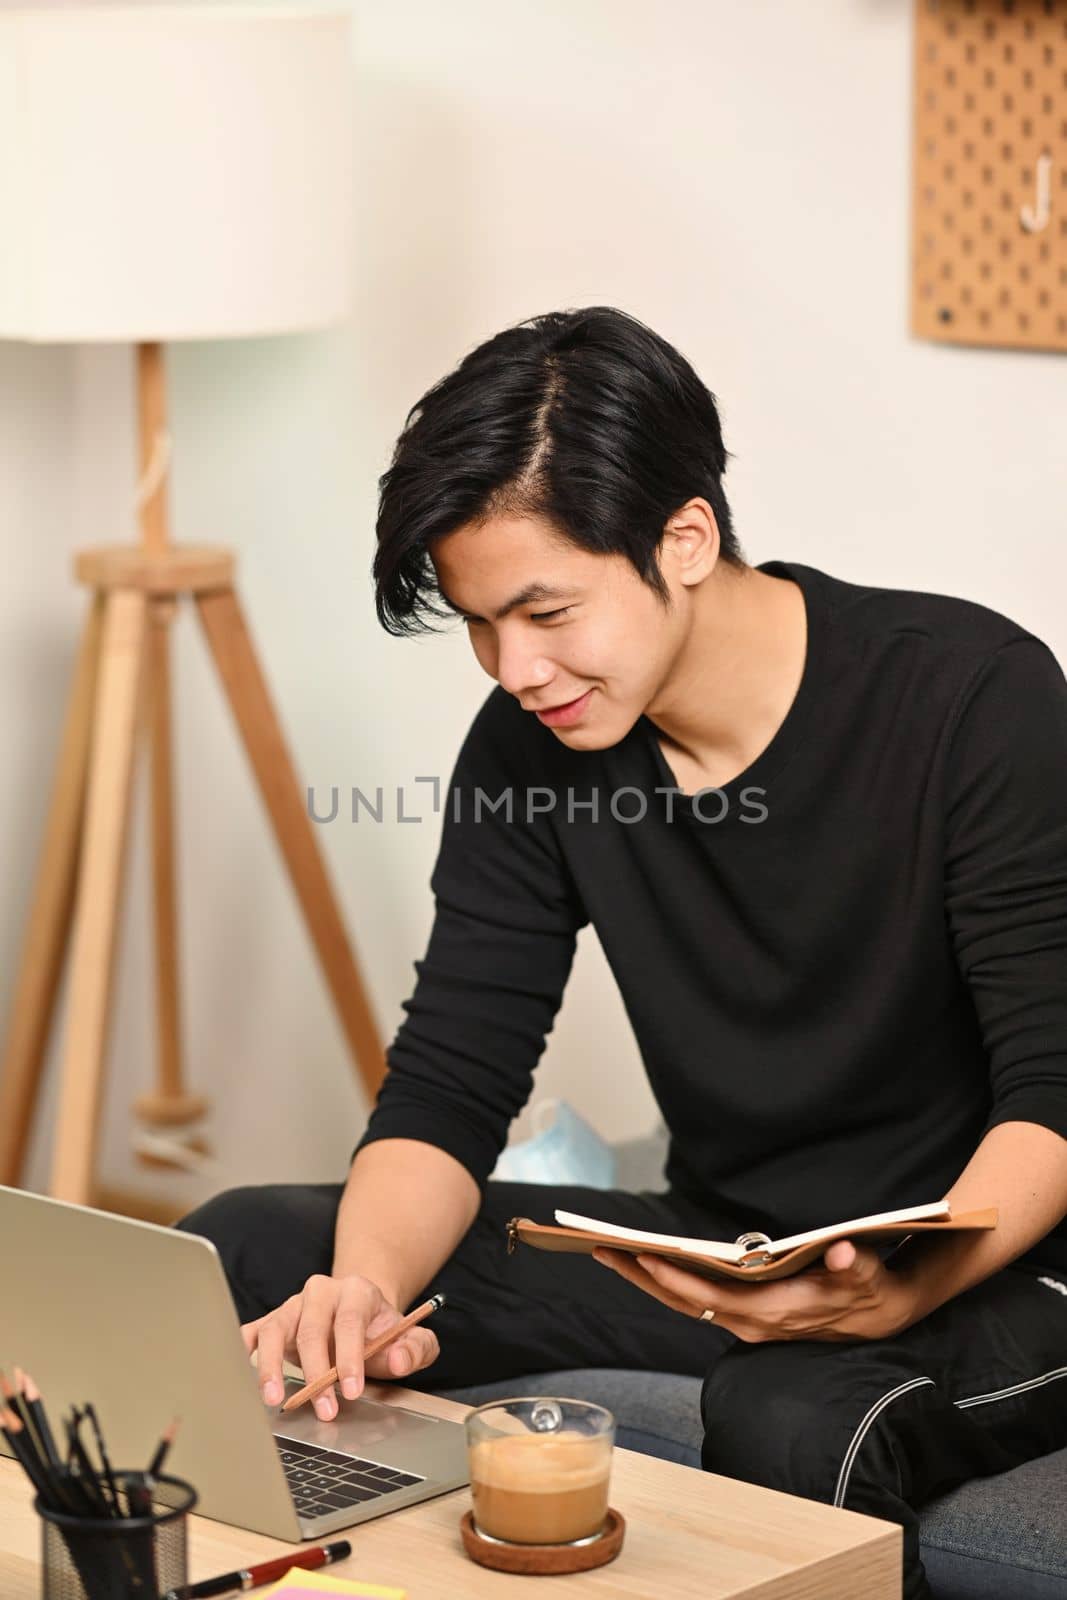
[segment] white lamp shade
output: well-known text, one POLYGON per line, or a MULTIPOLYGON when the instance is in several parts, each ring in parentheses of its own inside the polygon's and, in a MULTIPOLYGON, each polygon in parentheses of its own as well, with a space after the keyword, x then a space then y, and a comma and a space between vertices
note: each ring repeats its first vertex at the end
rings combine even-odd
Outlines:
POLYGON ((0 337, 45 341, 149 341, 242 336, 308 329, 342 319, 348 311, 352 269, 353 148, 351 23, 349 10, 203 4, 185 7, 79 6, 73 9, 0 12, 0 337))

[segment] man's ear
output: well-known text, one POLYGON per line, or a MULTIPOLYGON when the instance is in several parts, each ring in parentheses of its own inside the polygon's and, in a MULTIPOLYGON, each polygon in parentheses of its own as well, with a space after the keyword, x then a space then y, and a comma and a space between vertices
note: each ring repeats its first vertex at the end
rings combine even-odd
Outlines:
POLYGON ((666 567, 677 582, 688 587, 703 581, 713 571, 719 556, 721 542, 716 519, 710 504, 701 497, 694 497, 668 518, 660 548, 661 567, 666 567))

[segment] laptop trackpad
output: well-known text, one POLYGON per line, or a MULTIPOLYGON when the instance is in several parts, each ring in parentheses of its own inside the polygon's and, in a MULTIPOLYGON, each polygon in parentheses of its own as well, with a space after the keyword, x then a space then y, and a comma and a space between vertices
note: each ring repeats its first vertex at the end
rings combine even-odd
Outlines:
MULTIPOLYGON (((400 1407, 362 1398, 349 1402, 338 1395, 339 1409, 337 1418, 329 1422, 320 1421, 310 1403, 290 1414, 274 1413, 270 1422, 275 1435, 300 1440, 334 1451, 405 1467, 412 1461, 426 1460, 426 1450, 430 1437, 461 1430, 458 1425, 400 1407)), ((287 1396, 302 1387, 298 1380, 286 1379, 287 1396)))

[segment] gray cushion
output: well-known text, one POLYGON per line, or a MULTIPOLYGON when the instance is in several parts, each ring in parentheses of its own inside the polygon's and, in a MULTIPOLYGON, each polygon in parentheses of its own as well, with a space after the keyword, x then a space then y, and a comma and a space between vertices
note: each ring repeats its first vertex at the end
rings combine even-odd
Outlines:
MULTIPOLYGON (((920 1514, 923 1559, 937 1600, 1064 1600, 1067 1589, 1067 1451, 1059 1451, 994 1477, 977 1479, 928 1504, 920 1514)), ((541 1374, 452 1391, 448 1396, 472 1405, 521 1394, 551 1394, 584 1399, 607 1406, 615 1416, 620 1446, 698 1468, 702 1435, 699 1379, 668 1374, 606 1369, 585 1369, 541 1374)))
POLYGON ((998 1475, 975 1479, 923 1507, 921 1518, 923 1557, 937 1600, 1062 1600, 1067 1591, 1067 1450, 1060 1450, 998 1475))

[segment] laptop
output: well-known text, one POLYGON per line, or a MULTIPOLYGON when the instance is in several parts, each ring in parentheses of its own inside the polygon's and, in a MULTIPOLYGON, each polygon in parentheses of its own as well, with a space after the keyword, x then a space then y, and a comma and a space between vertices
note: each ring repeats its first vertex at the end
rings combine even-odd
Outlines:
MULTIPOLYGON (((42 1390, 55 1431, 72 1404, 95 1404, 115 1470, 145 1468, 166 1425, 177 1415, 182 1423, 164 1470, 188 1481, 198 1491, 198 1514, 291 1542, 316 1538, 464 1486, 468 1480, 463 1426, 400 1406, 338 1397, 338 1417, 322 1422, 309 1404, 288 1415, 263 1404, 217 1251, 210 1240, 0 1185, 4 1291, 0 1299, 0 1366, 24 1366, 42 1390)), ((286 1398, 302 1385, 289 1377, 286 1398)))

